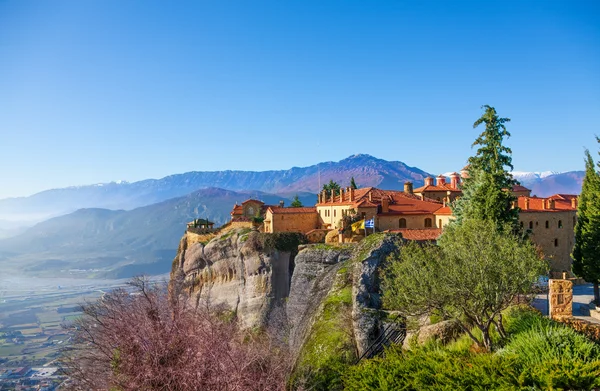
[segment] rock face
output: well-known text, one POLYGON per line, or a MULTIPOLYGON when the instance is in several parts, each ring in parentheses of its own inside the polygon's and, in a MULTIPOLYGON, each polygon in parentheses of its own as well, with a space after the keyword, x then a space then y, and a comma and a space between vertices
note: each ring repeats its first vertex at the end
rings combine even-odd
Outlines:
POLYGON ((244 327, 264 327, 272 329, 276 327, 285 334, 282 339, 287 341, 296 357, 312 353, 303 348, 307 342, 315 350, 321 346, 319 338, 328 338, 330 324, 335 328, 343 328, 345 334, 339 336, 339 343, 330 341, 330 354, 335 357, 342 343, 345 349, 352 345, 348 360, 356 359, 361 354, 378 338, 389 320, 381 309, 379 270, 389 255, 399 250, 402 240, 398 236, 381 234, 370 236, 360 243, 339 247, 320 244, 314 245, 304 245, 285 251, 264 248, 263 234, 242 229, 235 229, 218 236, 206 244, 202 244, 200 236, 188 233, 182 238, 177 255, 173 262, 170 287, 173 292, 184 292, 196 303, 208 297, 213 304, 224 304, 234 311, 244 327), (350 341, 343 335, 350 335, 350 341))
POLYGON ((380 272, 383 264, 388 256, 399 251, 403 239, 393 235, 368 237, 360 244, 362 253, 357 255, 357 261, 354 265, 353 276, 353 298, 352 315, 355 339, 359 355, 363 354, 367 349, 383 332, 384 324, 381 309, 380 272))
POLYGON ((290 328, 289 342, 293 351, 298 351, 309 332, 311 322, 323 300, 331 289, 335 275, 341 263, 350 259, 350 251, 327 249, 321 249, 309 247, 302 247, 295 259, 295 268, 292 276, 290 292, 286 307, 286 313, 290 328))
POLYGON ((232 230, 205 245, 195 241, 193 234, 187 233, 182 239, 177 256, 174 261, 171 284, 181 284, 179 288, 187 291, 191 299, 197 302, 203 299, 209 299, 214 304, 225 304, 236 313, 244 327, 265 327, 269 313, 278 302, 289 295, 290 268, 291 254, 274 249, 268 250, 256 250, 250 245, 253 241, 248 239, 259 233, 242 230, 232 230))

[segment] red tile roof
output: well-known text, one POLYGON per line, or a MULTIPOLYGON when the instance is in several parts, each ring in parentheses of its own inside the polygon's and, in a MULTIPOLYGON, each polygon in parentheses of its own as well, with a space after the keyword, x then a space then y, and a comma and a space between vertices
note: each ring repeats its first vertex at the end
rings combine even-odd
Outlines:
POLYGON ((534 212, 551 212, 572 211, 576 211, 577 208, 573 208, 570 201, 565 200, 558 198, 552 198, 556 196, 553 196, 546 198, 531 197, 520 196, 518 199, 518 206, 520 209, 521 213, 534 212), (554 200, 554 208, 549 208, 548 200, 554 200), (528 203, 527 209, 525 206, 527 199, 528 203), (544 209, 544 202, 546 206, 544 209))
POLYGON ((435 211, 436 216, 437 215, 452 215, 452 211, 450 207, 449 206, 445 206, 435 211))
POLYGON ((438 228, 428 228, 424 229, 400 229, 387 231, 394 233, 401 233, 403 238, 408 240, 425 241, 430 241, 437 240, 442 233, 442 229, 438 228))
POLYGON ((461 192, 461 190, 456 188, 453 188, 450 184, 444 183, 446 184, 434 185, 427 185, 414 189, 414 193, 421 193, 427 191, 437 191, 446 193, 447 191, 456 192, 461 192))
POLYGON ((558 200, 558 199, 562 200, 566 200, 570 202, 573 199, 578 199, 579 196, 575 194, 556 194, 551 196, 548 198, 558 200))
POLYGON ((522 192, 526 191, 530 192, 531 190, 523 186, 519 185, 513 185, 512 187, 512 191, 515 192, 522 192))
POLYGON ((283 207, 271 206, 267 209, 269 210, 274 214, 298 214, 313 213, 317 213, 316 208, 317 207, 283 207))

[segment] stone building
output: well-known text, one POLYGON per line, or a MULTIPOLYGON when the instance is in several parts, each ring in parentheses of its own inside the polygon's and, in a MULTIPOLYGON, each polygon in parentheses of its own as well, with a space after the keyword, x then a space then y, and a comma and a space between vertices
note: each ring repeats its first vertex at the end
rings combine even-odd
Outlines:
POLYGON ((375 229, 379 231, 404 228, 435 228, 435 217, 434 212, 444 205, 440 202, 411 193, 411 184, 407 183, 404 191, 384 190, 372 187, 359 189, 346 188, 340 190, 340 194, 336 195, 332 192, 328 193, 324 191, 319 194, 316 208, 320 218, 323 222, 324 228, 335 229, 341 228, 343 217, 348 214, 357 214, 364 219, 375 219, 375 229))
POLYGON ((521 226, 528 232, 531 239, 539 248, 549 261, 553 272, 570 271, 572 260, 570 255, 574 244, 574 227, 576 222, 577 196, 573 195, 561 195, 557 194, 548 198, 542 198, 522 196, 518 198, 518 207, 520 208, 519 219, 521 226))
POLYGON ((298 232, 305 233, 317 229, 322 225, 319 218, 315 207, 281 207, 269 206, 266 210, 264 222, 264 232, 270 233, 277 232, 298 232))
MULTIPOLYGON (((231 213, 232 222, 249 222, 258 215, 264 219, 261 229, 265 232, 296 232, 309 233, 312 241, 321 241, 329 231, 342 229, 343 219, 345 215, 356 215, 360 218, 368 220, 374 219, 375 231, 399 232, 405 239, 420 241, 434 241, 441 235, 442 231, 453 219, 450 203, 462 194, 460 187, 461 179, 468 176, 468 172, 464 168, 460 175, 454 172, 450 176, 450 184, 443 175, 437 176, 435 186, 432 177, 425 178, 424 186, 413 190, 413 184, 407 181, 404 185, 404 191, 394 190, 384 190, 372 187, 358 189, 346 188, 340 189, 339 194, 322 190, 314 207, 285 208, 282 202, 279 206, 267 205, 260 201, 251 199, 235 205, 231 213)), ((570 255, 574 242, 574 226, 576 221, 577 195, 559 194, 546 198, 530 197, 531 190, 517 184, 511 190, 517 198, 514 206, 520 209, 519 220, 524 229, 528 230, 531 240, 538 246, 550 263, 551 271, 556 272, 570 271, 572 260, 570 255)))
POLYGON ((437 175, 435 185, 433 184, 434 178, 432 177, 426 177, 424 181, 424 186, 414 189, 414 193, 420 196, 448 204, 456 199, 461 193, 460 186, 461 176, 455 172, 450 175, 450 184, 446 183, 446 177, 443 175, 437 175))

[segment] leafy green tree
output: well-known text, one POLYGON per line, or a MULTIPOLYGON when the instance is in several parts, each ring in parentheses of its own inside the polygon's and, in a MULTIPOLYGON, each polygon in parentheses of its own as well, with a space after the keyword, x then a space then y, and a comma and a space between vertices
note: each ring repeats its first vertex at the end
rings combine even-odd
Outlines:
POLYGON ((419 316, 439 313, 443 318, 457 321, 461 328, 480 346, 489 350, 492 344, 490 333, 494 327, 502 338, 506 337, 502 324, 501 311, 507 308, 518 295, 528 294, 537 278, 546 272, 548 266, 538 255, 534 246, 530 241, 524 240, 510 229, 508 223, 499 231, 496 223, 488 220, 469 219, 460 224, 449 225, 436 245, 421 245, 411 242, 402 249, 399 259, 392 259, 383 276, 383 299, 386 307, 398 311, 405 316, 419 316), (474 326, 481 332, 481 337, 471 331, 474 326))
MULTIPOLYGON (((596 172, 593 160, 588 150, 585 150, 585 156, 586 170, 579 202, 577 214, 578 218, 575 228, 575 243, 572 254, 573 260, 572 271, 578 276, 594 284, 594 299, 597 305, 600 305, 600 294, 599 290, 600 270, 600 173, 596 172)), ((597 166, 600 168, 600 161, 597 166)))
POLYGON ((323 190, 326 190, 327 197, 328 196, 331 194, 331 190, 334 190, 336 195, 339 195, 340 193, 340 185, 336 182, 331 179, 330 179, 329 183, 324 184, 323 186, 323 190))
POLYGON ((290 206, 293 207, 303 207, 303 205, 302 203, 299 199, 298 195, 295 195, 295 196, 290 206))
POLYGON ((476 129, 480 124, 485 124, 485 129, 471 146, 479 146, 476 155, 469 158, 469 177, 465 179, 462 188, 464 195, 453 204, 453 212, 459 224, 471 218, 495 221, 499 228, 505 223, 510 223, 515 227, 518 221, 518 208, 513 208, 513 202, 516 198, 511 193, 512 186, 517 184, 507 168, 513 169, 511 154, 511 149, 502 144, 505 137, 510 137, 510 133, 506 129, 505 124, 511 119, 498 117, 495 108, 484 105, 485 113, 472 125, 476 129))
POLYGON ((351 177, 350 186, 353 189, 357 189, 358 187, 355 181, 354 177, 351 177))

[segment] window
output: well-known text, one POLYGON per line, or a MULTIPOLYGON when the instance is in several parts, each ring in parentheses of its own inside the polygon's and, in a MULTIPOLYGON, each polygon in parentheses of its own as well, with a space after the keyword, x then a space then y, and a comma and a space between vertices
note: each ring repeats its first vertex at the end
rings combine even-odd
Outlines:
POLYGON ((399 221, 399 228, 406 228, 406 219, 402 218, 400 218, 399 221))
POLYGON ((522 220, 520 223, 520 228, 523 228, 524 226, 524 224, 522 220))
POLYGON ((439 219, 438 222, 438 226, 439 224, 438 228, 442 228, 442 219, 439 219))
POLYGON ((573 225, 575 228, 576 222, 576 218, 574 215, 573 220, 573 225))
POLYGON ((529 224, 529 229, 533 229, 533 221, 530 221, 529 224))
POLYGON ((549 227, 549 223, 548 219, 545 223, 545 228, 548 229, 549 227))
POLYGON ((554 241, 554 246, 557 247, 558 247, 558 240, 556 237, 554 241))
POLYGON ((558 223, 558 228, 563 228, 563 225, 562 220, 559 220, 558 223))
POLYGON ((425 227, 427 228, 432 227, 432 222, 431 218, 426 218, 424 222, 425 227))
POLYGON ((336 210, 333 211, 333 216, 336 217, 336 210))

